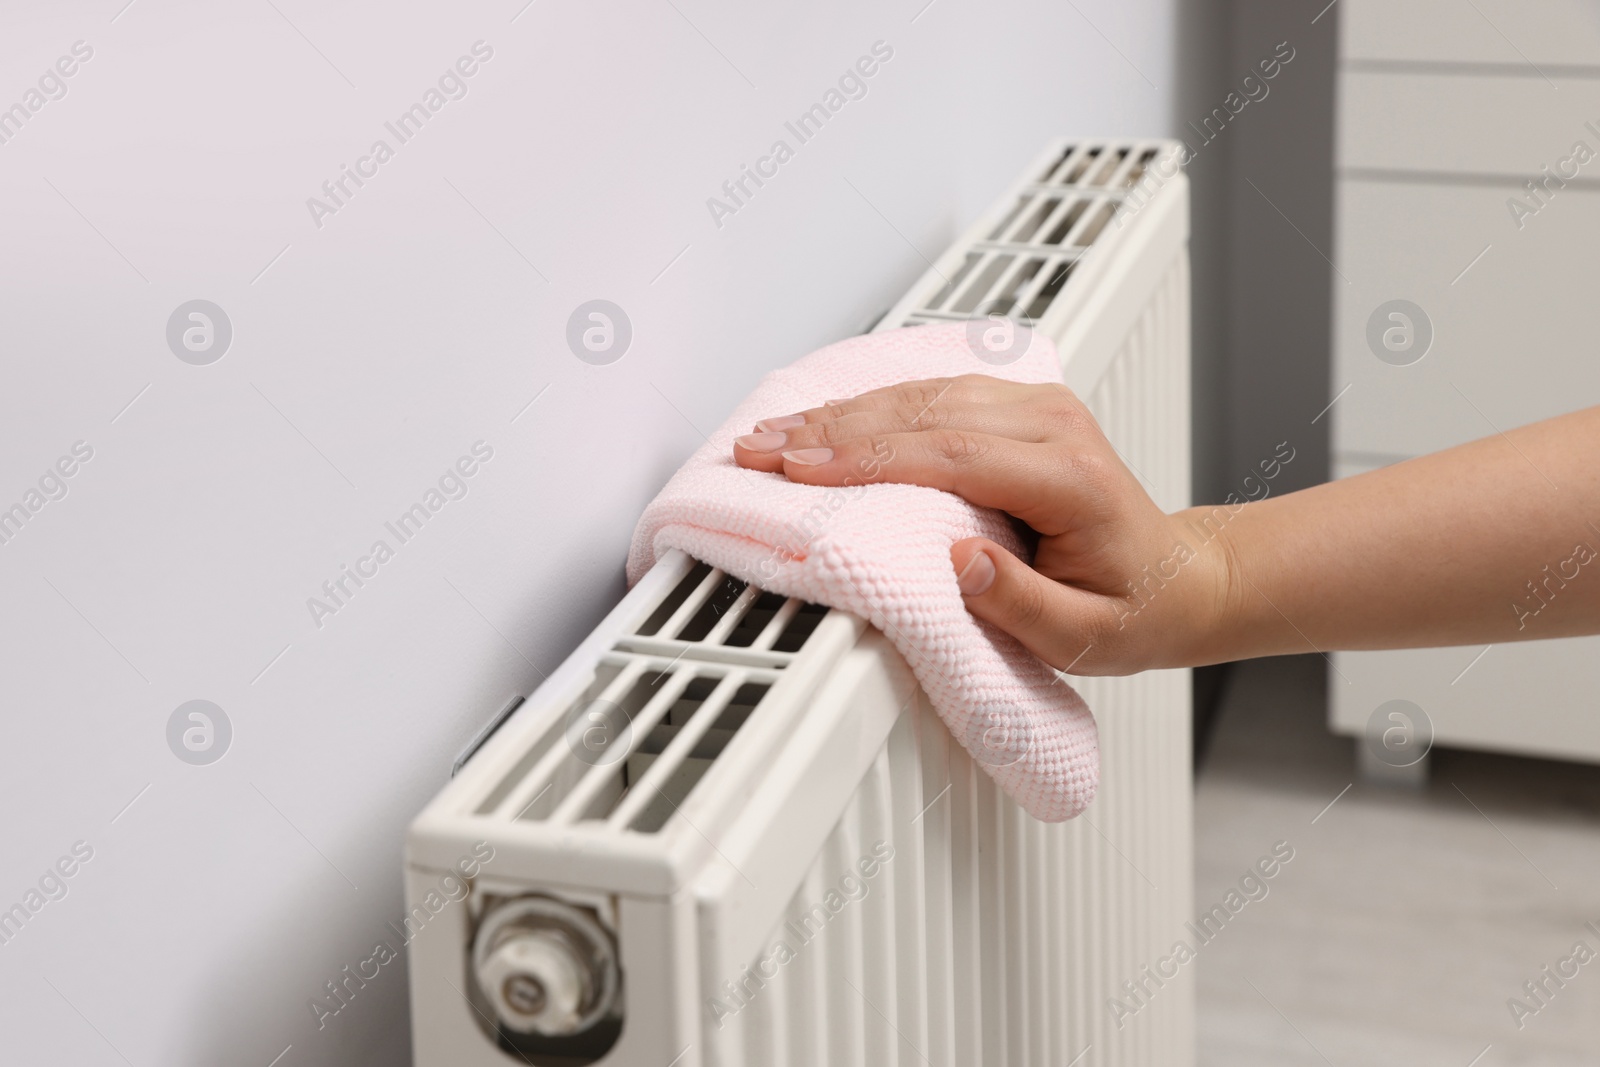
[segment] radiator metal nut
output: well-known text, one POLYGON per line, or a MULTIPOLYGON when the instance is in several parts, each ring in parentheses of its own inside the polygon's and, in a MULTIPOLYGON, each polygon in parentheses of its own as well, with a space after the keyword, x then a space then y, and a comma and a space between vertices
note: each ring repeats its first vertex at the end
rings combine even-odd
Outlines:
POLYGON ((529 896, 511 900, 490 912, 477 933, 473 955, 477 982, 502 1025, 512 1031, 556 1037, 576 1035, 590 1028, 610 1011, 617 999, 619 976, 613 941, 591 912, 546 897, 529 896))

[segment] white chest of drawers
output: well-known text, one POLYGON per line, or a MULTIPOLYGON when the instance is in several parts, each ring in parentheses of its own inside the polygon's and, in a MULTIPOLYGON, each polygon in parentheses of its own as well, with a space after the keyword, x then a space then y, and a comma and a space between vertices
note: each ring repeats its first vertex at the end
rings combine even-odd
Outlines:
MULTIPOLYGON (((1335 194, 1332 450, 1337 478, 1600 402, 1600 6, 1581 0, 1403 0, 1343 0, 1341 18, 1335 194), (1390 319, 1386 306, 1404 300, 1422 311, 1390 319)), ((1375 709, 1390 699, 1409 699, 1427 712, 1438 744, 1600 762, 1600 637, 1458 648, 1334 654, 1329 674, 1331 726, 1340 733, 1362 736, 1375 709)), ((1521 589, 1507 588, 1507 618, 1521 589)))

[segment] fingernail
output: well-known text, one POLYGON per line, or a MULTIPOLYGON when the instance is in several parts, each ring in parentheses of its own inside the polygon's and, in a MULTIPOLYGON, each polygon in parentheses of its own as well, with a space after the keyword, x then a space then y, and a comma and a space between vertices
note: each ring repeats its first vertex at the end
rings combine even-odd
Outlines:
POLYGON ((748 450, 759 452, 769 452, 778 450, 786 444, 787 434, 772 432, 763 432, 743 436, 736 438, 736 444, 748 450))
POLYGON ((987 552, 980 550, 973 554, 968 563, 958 575, 958 586, 963 596, 977 596, 985 592, 991 587, 996 576, 996 567, 987 552))
POLYGON ((783 453, 783 460, 803 466, 817 465, 829 462, 833 457, 833 450, 829 448, 807 448, 783 453))
POLYGON ((805 417, 797 415, 792 415, 768 419, 758 422, 755 427, 758 431, 771 432, 779 432, 799 427, 805 425, 805 417))

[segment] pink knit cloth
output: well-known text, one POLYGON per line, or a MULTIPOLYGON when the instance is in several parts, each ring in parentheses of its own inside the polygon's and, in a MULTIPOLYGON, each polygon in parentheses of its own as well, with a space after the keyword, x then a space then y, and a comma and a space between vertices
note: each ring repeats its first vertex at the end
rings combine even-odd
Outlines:
POLYGON ((859 614, 884 632, 908 662, 935 710, 956 738, 1008 795, 1041 821, 1073 818, 1093 800, 1099 776, 1096 723, 1081 697, 1017 640, 970 614, 960 594, 949 554, 954 541, 984 536, 1020 555, 1026 550, 1008 517, 940 490, 881 481, 893 472, 892 456, 849 489, 799 485, 778 474, 740 469, 732 459, 732 438, 752 431, 755 422, 904 381, 978 373, 1034 384, 1061 380, 1054 345, 1035 332, 1022 358, 995 367, 976 359, 963 322, 877 332, 830 345, 767 377, 649 504, 634 534, 628 565, 629 584, 639 581, 664 551, 675 548, 766 590, 859 614))

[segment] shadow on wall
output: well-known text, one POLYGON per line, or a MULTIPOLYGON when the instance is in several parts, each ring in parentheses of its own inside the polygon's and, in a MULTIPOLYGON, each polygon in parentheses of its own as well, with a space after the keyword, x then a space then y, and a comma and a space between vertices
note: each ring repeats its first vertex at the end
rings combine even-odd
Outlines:
MULTIPOLYGON (((275 914, 237 927, 239 938, 232 945, 218 946, 220 966, 187 1012, 195 1027, 183 1063, 266 1063, 291 1048, 283 1064, 337 1064, 341 1067, 401 1067, 411 1062, 408 1001, 408 961, 403 940, 395 930, 370 920, 370 904, 348 903, 337 944, 307 942, 295 934, 306 927, 305 916, 327 912, 330 895, 311 878, 295 882, 295 895, 281 894, 275 914), (251 1032, 277 1034, 274 1048, 241 1048, 236 1020, 251 1019, 251 1032), (326 1006, 341 1005, 336 1015, 313 1007, 319 1001, 326 1006), (325 985, 308 988, 307 976, 315 974, 325 985), (336 1000, 326 982, 339 986, 344 1003, 336 1000)), ((398 918, 403 914, 400 886, 390 878, 374 888, 388 899, 380 911, 398 918)))
MULTIPOLYGON (((1186 168, 1191 194, 1191 319, 1192 375, 1191 387, 1192 489, 1194 501, 1221 499, 1226 445, 1226 343, 1225 267, 1228 253, 1225 185, 1232 142, 1223 142, 1214 153, 1194 158, 1186 168)), ((1230 0, 1208 0, 1178 6, 1178 75, 1172 106, 1180 124, 1204 100, 1221 99, 1225 92, 1231 12, 1230 0)), ((1194 740, 1197 764, 1228 672, 1227 664, 1197 669, 1193 674, 1194 740)))
MULTIPOLYGON (((1174 102, 1179 135, 1190 148, 1193 347, 1192 415, 1195 501, 1221 502, 1287 443, 1297 458, 1271 489, 1278 494, 1326 481, 1330 469, 1328 419, 1318 417, 1330 398, 1331 339, 1332 229, 1333 104, 1337 45, 1337 8, 1323 0, 1275 5, 1261 0, 1216 0, 1179 6, 1179 76, 1174 102), (1263 79, 1262 61, 1278 73, 1263 79)), ((1219 665, 1195 671, 1195 759, 1201 759, 1229 665, 1219 665)))
POLYGON ((1233 8, 1232 63, 1240 80, 1261 60, 1287 43, 1295 58, 1270 85, 1270 94, 1236 115, 1222 136, 1232 138, 1227 215, 1229 222, 1226 409, 1229 431, 1224 487, 1234 489, 1285 441, 1296 450, 1297 459, 1273 492, 1285 492, 1326 481, 1329 473, 1329 419, 1320 417, 1330 399, 1331 323, 1334 101, 1339 10, 1324 0, 1303 4, 1275 4, 1259 0, 1237 0, 1233 8))

